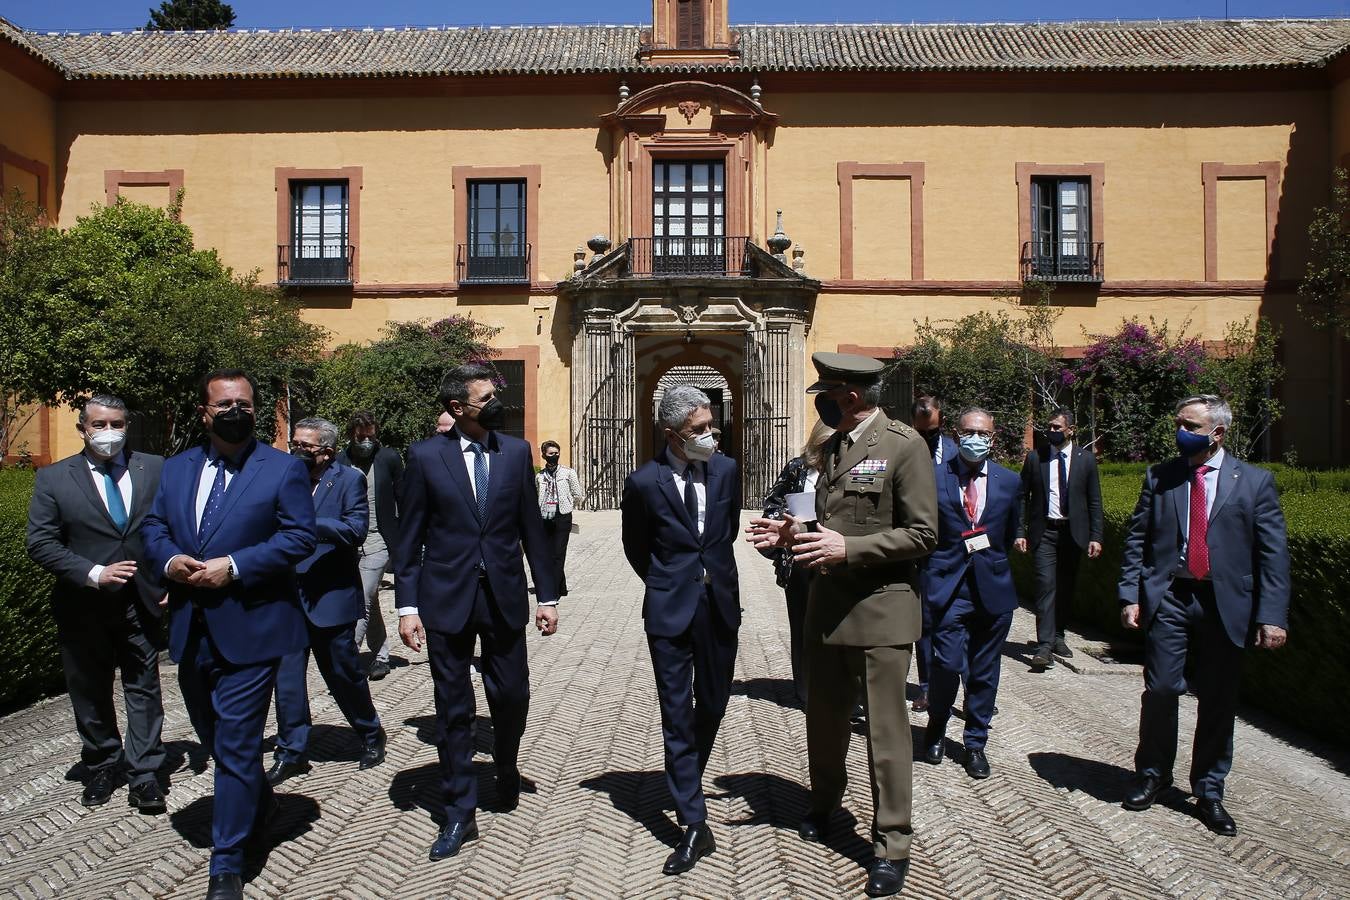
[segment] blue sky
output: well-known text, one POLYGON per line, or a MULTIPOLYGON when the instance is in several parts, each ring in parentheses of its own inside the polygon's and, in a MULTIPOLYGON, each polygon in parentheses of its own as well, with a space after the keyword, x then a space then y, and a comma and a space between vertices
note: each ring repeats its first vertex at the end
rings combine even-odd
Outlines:
MULTIPOLYGON (((917 0, 908 4, 893 0, 853 0, 824 5, 812 0, 731 0, 732 22, 847 22, 1030 21, 1101 19, 1263 17, 1350 16, 1350 0, 1080 0, 917 0)), ((236 26, 252 28, 273 27, 412 26, 581 22, 633 23, 650 21, 650 0, 574 0, 570 3, 536 0, 493 0, 489 3, 439 0, 235 0, 236 26)), ((0 15, 25 28, 37 30, 126 30, 146 24, 150 0, 0 0, 0 15)))

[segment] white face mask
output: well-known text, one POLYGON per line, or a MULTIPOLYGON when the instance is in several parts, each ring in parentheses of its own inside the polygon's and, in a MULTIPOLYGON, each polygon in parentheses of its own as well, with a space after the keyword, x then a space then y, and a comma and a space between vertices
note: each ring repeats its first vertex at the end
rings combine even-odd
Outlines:
POLYGON ((711 432, 700 435, 692 436, 685 440, 682 448, 686 458, 692 461, 707 462, 713 455, 716 448, 716 442, 711 432))
POLYGON ((93 453, 101 459, 110 459, 122 452, 126 442, 126 430, 104 429, 87 435, 88 445, 93 453))

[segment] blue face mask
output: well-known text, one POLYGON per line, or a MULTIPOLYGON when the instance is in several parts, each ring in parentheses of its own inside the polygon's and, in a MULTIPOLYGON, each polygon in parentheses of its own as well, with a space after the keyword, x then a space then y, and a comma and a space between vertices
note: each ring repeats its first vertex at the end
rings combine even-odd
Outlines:
POLYGON ((1212 435, 1195 433, 1183 428, 1179 428, 1176 437, 1176 443, 1181 456, 1188 458, 1195 456, 1208 450, 1212 443, 1212 435))
POLYGON ((959 441, 959 451, 962 458, 971 463, 980 463, 988 456, 992 448, 992 439, 983 435, 962 435, 959 441))

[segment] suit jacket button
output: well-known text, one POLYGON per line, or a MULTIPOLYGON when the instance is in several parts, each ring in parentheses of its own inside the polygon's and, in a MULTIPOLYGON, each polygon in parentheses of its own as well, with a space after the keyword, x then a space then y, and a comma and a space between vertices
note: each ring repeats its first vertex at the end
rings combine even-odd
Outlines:
POLYGON ((830 512, 826 512, 824 515, 824 519, 826 520, 830 519, 832 514, 830 512))

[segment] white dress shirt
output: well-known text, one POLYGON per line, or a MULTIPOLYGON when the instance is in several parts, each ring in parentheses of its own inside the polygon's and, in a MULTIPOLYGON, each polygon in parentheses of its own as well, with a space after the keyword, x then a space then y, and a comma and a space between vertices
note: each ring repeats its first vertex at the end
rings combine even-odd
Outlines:
POLYGON ((698 514, 696 523, 698 534, 703 534, 706 516, 706 464, 694 464, 676 457, 673 453, 667 452, 667 458, 671 467, 676 495, 682 499, 684 495, 685 473, 688 469, 694 485, 697 502, 697 510, 698 514))
POLYGON ((848 439, 845 446, 850 447, 855 443, 863 438, 876 418, 882 414, 882 410, 879 406, 865 419, 848 434, 848 439))
MULTIPOLYGON (((133 484, 127 466, 127 459, 124 453, 120 453, 109 461, 99 460, 86 451, 84 456, 97 491, 105 509, 109 509, 104 472, 104 468, 110 461, 113 466, 112 476, 123 499, 123 505, 129 520, 132 507, 133 484)), ((88 587, 99 588, 99 579, 105 566, 101 565, 94 565, 87 576, 86 583, 88 587)))
POLYGON ((803 488, 803 492, 815 490, 821 473, 813 467, 808 469, 803 488))
POLYGON ((941 434, 940 433, 933 449, 933 461, 935 465, 941 465, 943 462, 943 443, 941 434))
POLYGON ((1047 489, 1048 499, 1047 517, 1051 520, 1063 520, 1068 518, 1061 510, 1061 503, 1059 485, 1059 465, 1063 463, 1066 485, 1071 465, 1072 442, 1067 441, 1058 448, 1051 447, 1052 455, 1047 489), (1055 458, 1057 454, 1063 454, 1063 459, 1055 458))

